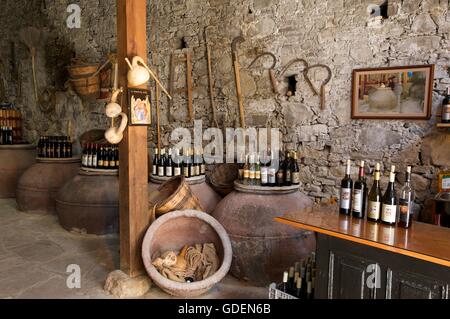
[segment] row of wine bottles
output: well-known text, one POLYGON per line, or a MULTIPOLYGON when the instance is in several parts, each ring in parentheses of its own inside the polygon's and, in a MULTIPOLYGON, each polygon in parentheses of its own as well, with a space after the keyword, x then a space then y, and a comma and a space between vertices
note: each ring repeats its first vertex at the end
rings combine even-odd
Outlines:
POLYGON ((263 152, 262 156, 255 154, 250 154, 246 155, 244 163, 239 163, 239 180, 245 184, 267 186, 284 186, 299 185, 300 181, 300 172, 298 163, 297 154, 295 151, 291 150, 292 151, 287 151, 284 157, 281 151, 277 170, 273 152, 263 152))
POLYGON ((43 158, 72 158, 72 145, 71 138, 67 136, 41 136, 38 143, 38 157, 43 158))
POLYGON ((183 175, 185 178, 189 178, 204 175, 206 171, 206 166, 204 160, 203 153, 197 150, 195 152, 193 148, 189 148, 184 155, 179 155, 179 150, 175 148, 175 154, 172 154, 172 149, 170 148, 166 151, 163 147, 159 152, 158 148, 155 148, 155 152, 152 163, 152 175, 162 177, 170 177, 183 175))
POLYGON ((411 225, 413 212, 412 208, 414 200, 414 191, 411 185, 411 166, 408 166, 406 172, 405 183, 398 196, 395 187, 395 166, 391 166, 389 177, 389 183, 383 195, 380 188, 380 163, 376 164, 373 184, 369 192, 366 182, 364 167, 364 161, 360 161, 359 174, 358 179, 354 183, 350 175, 351 167, 351 161, 347 160, 346 173, 344 178, 341 182, 340 207, 340 213, 358 218, 365 218, 367 212, 367 219, 376 222, 380 221, 391 226, 397 224, 401 227, 407 228, 411 225))
POLYGON ((0 145, 12 145, 14 142, 13 135, 13 131, 12 127, 8 126, 0 126, 0 145))
POLYGON ((82 167, 100 169, 119 169, 119 150, 117 145, 105 144, 90 143, 86 143, 83 149, 82 158, 82 167))
POLYGON ((316 276, 316 265, 315 254, 314 252, 305 259, 301 260, 300 262, 296 262, 294 266, 289 268, 289 270, 283 273, 283 281, 279 286, 278 284, 278 289, 292 296, 294 296, 300 299, 314 299, 314 295, 316 276))

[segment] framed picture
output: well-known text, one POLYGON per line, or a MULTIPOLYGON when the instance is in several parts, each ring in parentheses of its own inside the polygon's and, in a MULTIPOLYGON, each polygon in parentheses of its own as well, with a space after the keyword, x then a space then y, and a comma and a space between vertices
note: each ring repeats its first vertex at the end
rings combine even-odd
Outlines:
POLYGON ((129 125, 151 125, 151 116, 150 91, 146 90, 138 89, 128 89, 129 114, 129 125))
POLYGON ((429 119, 431 115, 432 92, 434 76, 434 65, 424 65, 420 66, 409 66, 362 69, 357 69, 353 70, 352 93, 352 106, 351 119, 429 119))

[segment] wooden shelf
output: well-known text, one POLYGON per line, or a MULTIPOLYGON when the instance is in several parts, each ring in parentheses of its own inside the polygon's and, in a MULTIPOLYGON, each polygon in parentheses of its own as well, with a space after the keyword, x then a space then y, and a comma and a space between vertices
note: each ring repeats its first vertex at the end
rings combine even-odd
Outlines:
POLYGON ((438 123, 435 125, 439 128, 450 128, 450 123, 438 123))

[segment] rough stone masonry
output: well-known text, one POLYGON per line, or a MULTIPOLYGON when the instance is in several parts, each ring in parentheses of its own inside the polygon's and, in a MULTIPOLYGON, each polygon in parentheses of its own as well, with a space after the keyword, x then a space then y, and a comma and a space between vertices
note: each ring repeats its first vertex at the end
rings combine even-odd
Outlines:
MULTIPOLYGON (((367 160, 372 165, 379 160, 385 168, 394 163, 401 173, 407 165, 413 165, 413 181, 417 194, 417 215, 426 200, 436 193, 436 172, 445 167, 450 167, 449 149, 449 132, 434 128, 444 92, 450 81, 449 75, 450 57, 449 49, 450 14, 448 0, 389 0, 388 17, 379 23, 371 23, 367 10, 369 4, 383 2, 373 0, 148 0, 149 60, 157 63, 156 67, 164 83, 168 83, 170 53, 180 54, 184 44, 193 51, 194 105, 196 119, 203 119, 204 125, 211 122, 206 65, 204 28, 209 25, 209 40, 212 51, 214 84, 220 124, 234 126, 238 115, 230 48, 231 39, 240 34, 246 39, 240 46, 241 73, 247 124, 259 127, 271 126, 281 128, 285 147, 298 150, 301 158, 301 190, 319 202, 338 195, 339 182, 343 175, 343 164, 347 158, 367 160), (430 121, 350 120, 351 75, 354 68, 411 65, 436 64, 432 114, 430 121), (305 58, 310 64, 323 63, 331 68, 333 76, 326 88, 326 106, 324 112, 320 110, 318 97, 312 95, 301 74, 301 66, 289 69, 280 83, 280 92, 286 92, 288 76, 297 74, 297 94, 289 98, 272 94, 266 68, 271 64, 264 59, 249 70, 248 65, 261 51, 271 51, 277 56, 277 72, 292 58, 305 58)), ((0 15, 3 27, 0 31, 0 98, 14 102, 23 112, 26 120, 25 135, 30 142, 35 142, 40 134, 54 134, 66 132, 66 119, 75 119, 75 136, 89 129, 106 127, 108 123, 103 113, 103 104, 82 102, 69 88, 65 68, 73 57, 82 57, 93 62, 103 62, 109 52, 115 52, 115 0, 5 0, 0 15), (48 115, 43 114, 34 100, 29 52, 17 36, 20 29, 29 25, 38 26, 43 36, 38 49, 38 80, 41 91, 48 86, 56 90, 56 110, 48 115), (66 28, 67 6, 72 3, 80 4, 82 21, 80 30, 66 28)), ((166 97, 161 98, 163 134, 163 142, 167 144, 172 127, 186 125, 186 96, 177 95, 170 111, 166 97), (172 121, 168 121, 169 110, 174 117, 172 121)), ((175 87, 184 87, 185 69, 181 65, 176 69, 175 87)), ((324 76, 320 71, 311 71, 312 82, 318 87, 324 76)), ((150 128, 149 147, 155 144, 154 128, 150 128)), ((399 173, 398 182, 403 182, 403 174, 399 173)), ((386 175, 381 182, 386 185, 386 175)))

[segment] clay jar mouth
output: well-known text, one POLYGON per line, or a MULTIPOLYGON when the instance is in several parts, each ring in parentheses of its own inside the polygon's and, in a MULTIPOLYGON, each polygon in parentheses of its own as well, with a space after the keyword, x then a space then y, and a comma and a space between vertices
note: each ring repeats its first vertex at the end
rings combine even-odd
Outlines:
POLYGON ((221 224, 215 219, 209 215, 203 212, 192 210, 185 210, 183 211, 176 211, 165 214, 154 221, 147 231, 143 241, 142 252, 143 261, 148 274, 157 285, 164 290, 175 295, 183 296, 183 292, 187 292, 191 294, 198 290, 200 295, 206 289, 210 288, 224 278, 230 269, 232 257, 232 252, 231 243, 227 233, 221 224), (153 265, 151 261, 160 256, 163 252, 171 250, 178 252, 185 245, 205 244, 203 243, 214 243, 221 264, 218 270, 211 276, 203 280, 191 283, 180 283, 163 277, 153 265))

